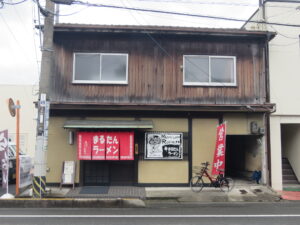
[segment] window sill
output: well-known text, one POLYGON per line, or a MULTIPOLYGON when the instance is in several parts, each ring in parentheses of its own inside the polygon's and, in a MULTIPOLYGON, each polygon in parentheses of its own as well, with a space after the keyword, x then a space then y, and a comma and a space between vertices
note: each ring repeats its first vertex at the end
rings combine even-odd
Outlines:
POLYGON ((85 84, 100 85, 128 85, 128 82, 127 81, 123 82, 115 82, 109 81, 105 82, 101 81, 103 82, 95 81, 73 81, 72 84, 85 84))
POLYGON ((215 83, 183 83, 183 86, 190 87, 192 86, 197 87, 203 86, 206 87, 237 87, 237 84, 233 83, 227 83, 229 84, 223 83, 219 83, 221 84, 215 83))

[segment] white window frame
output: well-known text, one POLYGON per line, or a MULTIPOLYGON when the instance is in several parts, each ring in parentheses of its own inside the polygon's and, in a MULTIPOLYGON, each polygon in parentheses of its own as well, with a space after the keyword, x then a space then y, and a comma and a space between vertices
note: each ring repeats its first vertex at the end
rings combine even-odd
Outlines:
POLYGON ((90 52, 87 53, 83 52, 74 52, 73 55, 73 74, 72 83, 79 84, 124 84, 124 85, 128 84, 128 54, 124 53, 102 53, 94 52, 96 53, 90 52), (110 81, 104 80, 106 81, 101 80, 102 72, 101 71, 102 56, 104 56, 105 55, 113 55, 126 56, 126 77, 125 81, 116 81, 112 80, 110 81), (98 54, 100 57, 99 61, 100 59, 99 65, 100 69, 99 80, 75 80, 75 69, 76 55, 87 55, 89 54, 93 55, 98 54))
POLYGON ((233 87, 237 86, 236 77, 236 56, 225 56, 207 55, 183 55, 183 85, 188 86, 228 86, 233 87), (209 75, 208 73, 209 78, 209 82, 189 82, 185 81, 185 69, 186 57, 199 57, 200 56, 208 57, 209 65, 208 64, 209 70, 209 75), (233 59, 234 68, 233 69, 233 82, 229 83, 219 82, 211 82, 211 59, 213 58, 217 58, 233 59))

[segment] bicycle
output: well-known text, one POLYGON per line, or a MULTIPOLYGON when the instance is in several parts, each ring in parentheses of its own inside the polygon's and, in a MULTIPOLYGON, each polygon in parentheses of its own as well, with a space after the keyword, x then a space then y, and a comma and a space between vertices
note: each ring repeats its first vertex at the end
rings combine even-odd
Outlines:
POLYGON ((203 177, 207 177, 208 178, 210 182, 209 186, 212 187, 218 188, 218 187, 224 192, 228 192, 232 190, 234 185, 234 183, 233 179, 229 177, 225 177, 223 174, 224 170, 219 170, 218 169, 219 173, 217 177, 213 177, 208 174, 208 170, 209 162, 204 162, 206 163, 201 163, 202 165, 200 172, 196 172, 196 176, 192 177, 190 181, 190 187, 193 192, 200 192, 203 188, 205 184, 204 185, 203 177))

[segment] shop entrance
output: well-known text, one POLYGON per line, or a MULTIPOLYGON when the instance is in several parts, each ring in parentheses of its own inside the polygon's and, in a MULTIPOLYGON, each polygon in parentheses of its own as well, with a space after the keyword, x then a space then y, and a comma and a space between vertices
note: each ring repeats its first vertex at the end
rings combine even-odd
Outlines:
POLYGON ((262 145, 261 136, 253 135, 226 135, 226 175, 231 177, 251 179, 253 171, 262 169, 262 145))
POLYGON ((134 185, 136 182, 135 161, 99 161, 93 160, 95 161, 91 161, 85 160, 87 161, 82 161, 82 180, 84 186, 92 186, 115 185, 134 185))

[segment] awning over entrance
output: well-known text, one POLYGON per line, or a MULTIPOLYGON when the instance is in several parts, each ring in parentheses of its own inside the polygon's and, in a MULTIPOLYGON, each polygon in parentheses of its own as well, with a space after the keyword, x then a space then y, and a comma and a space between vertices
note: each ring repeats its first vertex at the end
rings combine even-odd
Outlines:
POLYGON ((153 128, 153 122, 150 120, 69 120, 65 122, 63 127, 68 129, 75 128, 87 128, 92 129, 103 128, 107 128, 128 129, 132 128, 141 129, 149 129, 153 128))

